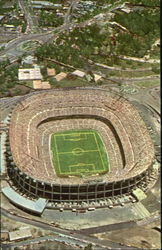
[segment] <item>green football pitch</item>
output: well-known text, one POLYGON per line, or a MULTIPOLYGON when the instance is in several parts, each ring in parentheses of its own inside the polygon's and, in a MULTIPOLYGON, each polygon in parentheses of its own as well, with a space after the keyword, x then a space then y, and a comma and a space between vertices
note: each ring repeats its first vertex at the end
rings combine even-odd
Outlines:
POLYGON ((105 147, 100 136, 97 131, 93 130, 71 130, 66 132, 52 134, 50 143, 52 156, 52 160, 54 168, 56 173, 59 177, 78 176, 88 176, 97 174, 106 173, 109 169, 109 165, 108 158, 105 147))

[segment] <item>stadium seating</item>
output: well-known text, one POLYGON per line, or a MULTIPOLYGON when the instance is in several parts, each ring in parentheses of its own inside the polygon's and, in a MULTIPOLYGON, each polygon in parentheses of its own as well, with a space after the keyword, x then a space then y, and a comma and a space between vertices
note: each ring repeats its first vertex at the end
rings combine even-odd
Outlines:
MULTIPOLYGON (((152 163, 154 156, 154 151, 153 146, 145 125, 139 114, 132 104, 122 97, 115 93, 97 89, 89 89, 80 88, 68 90, 54 90, 42 91, 35 94, 31 94, 21 100, 13 110, 10 124, 9 135, 11 150, 15 164, 19 169, 22 172, 36 180, 58 185, 81 185, 86 183, 87 179, 74 177, 70 178, 59 178, 55 173, 50 156, 50 152, 49 143, 51 134, 66 130, 79 129, 94 129, 99 133, 103 141, 107 151, 110 163, 111 171, 102 175, 102 179, 106 182, 117 182, 129 179, 139 175, 148 170, 152 163)), ((97 179, 91 176, 87 178, 90 182, 97 179)))

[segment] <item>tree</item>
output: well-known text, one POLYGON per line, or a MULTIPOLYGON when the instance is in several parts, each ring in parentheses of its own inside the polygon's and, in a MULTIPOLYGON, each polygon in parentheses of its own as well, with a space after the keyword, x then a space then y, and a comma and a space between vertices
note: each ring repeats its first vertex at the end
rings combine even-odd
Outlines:
POLYGON ((156 74, 160 74, 160 67, 156 65, 152 65, 152 71, 156 74))
POLYGON ((86 250, 92 250, 92 244, 90 243, 83 249, 86 250))

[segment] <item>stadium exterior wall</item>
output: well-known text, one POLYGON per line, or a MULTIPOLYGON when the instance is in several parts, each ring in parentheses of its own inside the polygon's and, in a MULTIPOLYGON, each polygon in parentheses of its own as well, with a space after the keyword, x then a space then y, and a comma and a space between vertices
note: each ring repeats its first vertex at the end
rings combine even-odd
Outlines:
MULTIPOLYGON (((76 202, 79 204, 83 202, 99 201, 113 198, 125 195, 133 194, 131 192, 137 188, 140 188, 144 191, 146 191, 151 177, 152 172, 153 158, 153 152, 149 151, 148 152, 144 151, 143 155, 140 156, 144 161, 142 162, 140 170, 137 163, 135 166, 138 172, 134 171, 132 176, 128 169, 130 175, 124 178, 124 176, 120 175, 121 178, 115 181, 116 175, 114 175, 114 179, 109 180, 109 179, 101 181, 99 175, 97 180, 87 180, 87 182, 81 183, 71 184, 69 179, 69 184, 62 184, 45 181, 40 181, 42 180, 36 177, 38 176, 32 177, 32 173, 27 174, 21 170, 19 164, 16 164, 13 156, 13 150, 16 148, 14 142, 11 148, 10 140, 13 134, 11 129, 11 134, 8 137, 6 141, 6 152, 7 170, 9 178, 9 182, 16 191, 30 198, 44 198, 54 203, 59 202, 57 203, 66 202, 64 203, 76 202), (145 164, 145 157, 148 154, 150 157, 149 161, 145 164), (147 153, 151 152, 151 154, 147 153)), ((125 162, 124 157, 126 153, 120 142, 120 135, 118 139, 118 132, 114 130, 113 123, 112 125, 110 120, 109 122, 102 117, 99 117, 98 114, 87 114, 87 117, 81 113, 82 117, 88 118, 93 115, 93 118, 101 121, 109 127, 117 139, 117 143, 119 144, 121 159, 123 162, 123 166, 125 166, 125 162)), ((55 119, 58 119, 50 116, 43 120, 44 122, 55 119)), ((152 146, 149 148, 150 144, 147 142, 150 140, 146 140, 144 144, 152 151, 152 146)), ((132 140, 136 147, 135 150, 138 146, 137 141, 132 140)), ((14 124, 15 120, 11 121, 11 128, 14 124)), ((114 166, 121 167, 115 161, 114 166)), ((80 114, 75 114, 75 118, 81 115, 80 114)), ((131 151, 127 150, 128 157, 131 151)), ((26 160, 23 166, 27 166, 26 160)), ((64 113, 62 118, 66 117, 64 113)), ((39 169, 39 165, 37 165, 37 170, 39 169)), ((25 109, 25 105, 22 110, 21 112, 25 109)), ((73 118, 71 114, 70 112, 70 117, 73 118)), ((37 126, 42 124, 38 123, 37 126)))
POLYGON ((108 198, 113 198, 117 196, 121 196, 127 194, 131 194, 133 190, 138 187, 142 189, 146 189, 152 171, 150 167, 145 171, 139 175, 125 180, 114 182, 102 182, 90 183, 74 185, 57 185, 39 181, 32 178, 28 176, 24 173, 19 170, 16 166, 12 166, 8 167, 8 174, 14 185, 20 192, 25 194, 29 197, 37 198, 39 197, 47 199, 52 202, 67 202, 74 201, 79 202, 86 201, 84 202, 92 201, 96 201, 102 199, 102 200, 108 198))

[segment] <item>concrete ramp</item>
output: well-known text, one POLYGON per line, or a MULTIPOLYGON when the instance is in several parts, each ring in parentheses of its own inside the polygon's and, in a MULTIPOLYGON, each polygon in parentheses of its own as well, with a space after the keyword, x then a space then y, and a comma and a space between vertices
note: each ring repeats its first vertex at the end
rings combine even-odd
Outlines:
POLYGON ((10 187, 6 187, 2 189, 2 192, 11 202, 20 207, 31 212, 37 213, 38 214, 42 214, 42 213, 46 206, 48 202, 48 200, 41 198, 38 199, 34 201, 32 200, 30 200, 22 196, 15 191, 10 187))

